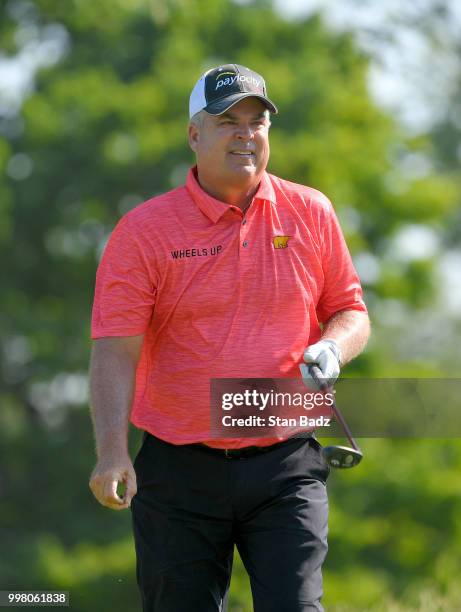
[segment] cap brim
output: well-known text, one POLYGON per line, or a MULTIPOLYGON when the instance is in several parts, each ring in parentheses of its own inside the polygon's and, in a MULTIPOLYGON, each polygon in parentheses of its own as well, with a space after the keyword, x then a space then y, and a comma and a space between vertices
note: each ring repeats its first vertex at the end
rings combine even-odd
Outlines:
POLYGON ((272 114, 278 114, 278 109, 272 102, 272 101, 262 95, 251 93, 237 93, 212 102, 202 109, 212 115, 219 115, 223 113, 243 99, 250 97, 258 98, 272 114))

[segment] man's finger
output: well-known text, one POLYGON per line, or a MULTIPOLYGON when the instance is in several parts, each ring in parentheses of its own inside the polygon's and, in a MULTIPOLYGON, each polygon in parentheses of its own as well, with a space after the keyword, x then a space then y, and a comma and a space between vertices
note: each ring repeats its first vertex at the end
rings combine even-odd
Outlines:
POLYGON ((136 478, 135 474, 129 473, 125 480, 126 489, 124 497, 124 501, 130 506, 132 498, 136 495, 137 491, 137 485, 136 478))
POLYGON ((93 494, 99 502, 103 498, 104 494, 104 479, 100 476, 95 476, 93 475, 90 480, 89 486, 93 494))
POLYGON ((113 477, 105 480, 103 492, 103 502, 106 504, 115 504, 119 505, 123 503, 123 500, 118 496, 117 491, 118 479, 113 477))
POLYGON ((100 501, 101 505, 110 509, 115 510, 122 510, 128 508, 129 506, 128 504, 124 502, 120 503, 106 502, 100 501))
POLYGON ((320 387, 310 373, 310 369, 308 365, 304 363, 300 363, 299 367, 303 381, 307 388, 312 391, 319 391, 320 387))
POLYGON ((317 353, 315 354, 309 350, 309 348, 305 350, 303 357, 305 363, 318 363, 318 358, 317 360, 318 355, 317 353))
POLYGON ((118 510, 124 509, 126 506, 123 502, 111 500, 105 493, 105 483, 98 477, 90 481, 90 488, 93 494, 96 499, 102 506, 107 507, 111 509, 118 510))

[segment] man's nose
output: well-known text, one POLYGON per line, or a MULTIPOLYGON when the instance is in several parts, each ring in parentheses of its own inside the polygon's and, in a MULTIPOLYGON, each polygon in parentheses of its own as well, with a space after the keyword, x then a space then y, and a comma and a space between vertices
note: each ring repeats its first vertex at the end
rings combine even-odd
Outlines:
POLYGON ((252 124, 241 124, 237 126, 236 135, 240 138, 252 138, 254 134, 254 131, 251 125, 252 124))

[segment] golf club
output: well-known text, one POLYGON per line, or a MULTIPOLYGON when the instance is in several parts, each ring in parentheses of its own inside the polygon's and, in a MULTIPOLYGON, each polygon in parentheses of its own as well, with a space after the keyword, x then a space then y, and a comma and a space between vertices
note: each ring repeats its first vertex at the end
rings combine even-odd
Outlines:
MULTIPOLYGON (((343 429, 352 448, 344 446, 332 445, 323 448, 323 453, 326 460, 329 465, 334 468, 350 468, 355 466, 362 460, 363 454, 353 437, 348 426, 338 408, 333 397, 333 402, 331 407, 334 417, 339 422, 343 429)), ((309 366, 309 372, 321 391, 326 392, 330 389, 329 384, 322 378, 322 372, 318 366, 314 364, 309 366)), ((301 374, 303 374, 302 366, 306 364, 300 364, 301 374)))

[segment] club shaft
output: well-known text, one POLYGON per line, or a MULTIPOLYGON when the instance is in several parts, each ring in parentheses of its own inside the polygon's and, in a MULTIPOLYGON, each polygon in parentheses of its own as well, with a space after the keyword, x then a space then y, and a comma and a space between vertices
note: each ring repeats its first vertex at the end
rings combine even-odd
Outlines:
POLYGON ((346 435, 348 440, 353 448, 358 451, 361 452, 361 451, 354 439, 350 430, 348 426, 341 413, 336 405, 334 399, 331 408, 336 420, 340 423, 346 435))
MULTIPOLYGON (((335 402, 334 397, 331 407, 336 420, 339 422, 349 442, 354 450, 361 452, 361 450, 355 441, 349 428, 347 424, 335 402)), ((330 391, 333 396, 332 388, 330 388, 323 378, 321 369, 316 365, 310 365, 310 372, 314 380, 319 387, 321 391, 326 392, 330 391)))

